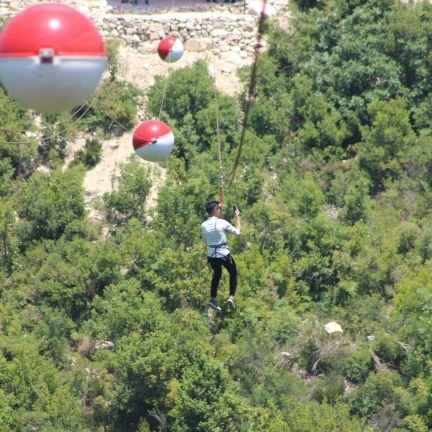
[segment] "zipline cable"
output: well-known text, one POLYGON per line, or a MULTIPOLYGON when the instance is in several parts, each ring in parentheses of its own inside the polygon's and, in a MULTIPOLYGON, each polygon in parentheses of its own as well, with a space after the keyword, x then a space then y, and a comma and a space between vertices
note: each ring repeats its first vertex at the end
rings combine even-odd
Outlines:
POLYGON ((250 109, 252 104, 254 89, 255 91, 256 82, 257 68, 260 51, 262 47, 262 43, 261 43, 264 31, 265 16, 266 10, 267 0, 262 0, 262 7, 259 20, 258 26, 257 41, 255 46, 254 61, 252 65, 251 76, 248 91, 245 111, 242 124, 241 136, 239 145, 236 157, 233 168, 230 174, 231 177, 229 185, 231 185, 233 182, 238 164, 240 159, 242 148, 244 143, 246 130, 248 125, 248 120, 250 109))
MULTIPOLYGON (((219 204, 221 207, 223 203, 224 181, 224 170, 223 166, 221 146, 220 129, 220 116, 219 103, 218 92, 216 84, 217 80, 217 74, 216 59, 214 37, 212 33, 212 46, 213 60, 214 90, 214 94, 216 113, 217 150, 218 155, 219 169, 219 204)), ((214 27, 215 20, 214 15, 214 11, 212 8, 212 15, 213 29, 214 27)))

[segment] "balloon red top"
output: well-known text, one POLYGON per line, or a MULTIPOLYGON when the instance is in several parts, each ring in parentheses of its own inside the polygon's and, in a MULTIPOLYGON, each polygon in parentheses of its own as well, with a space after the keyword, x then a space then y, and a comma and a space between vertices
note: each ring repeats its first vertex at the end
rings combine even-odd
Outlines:
POLYGON ((38 55, 41 48, 53 48, 55 55, 105 56, 105 49, 103 40, 93 22, 82 13, 67 5, 59 3, 40 3, 28 7, 13 17, 6 25, 0 35, 0 57, 17 57, 38 55))
POLYGON ((158 45, 158 53, 161 58, 164 59, 167 57, 175 42, 176 42, 176 38, 174 36, 170 35, 161 40, 159 44, 158 45))
POLYGON ((163 122, 159 120, 150 120, 140 124, 135 130, 133 136, 133 144, 134 150, 143 146, 150 143, 154 140, 159 138, 172 132, 168 125, 163 122))

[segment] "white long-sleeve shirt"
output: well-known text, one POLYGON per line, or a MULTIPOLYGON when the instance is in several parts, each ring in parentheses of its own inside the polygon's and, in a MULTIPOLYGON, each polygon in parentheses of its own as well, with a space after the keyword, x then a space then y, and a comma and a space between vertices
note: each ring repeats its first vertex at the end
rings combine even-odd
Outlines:
POLYGON ((212 216, 207 219, 206 221, 201 224, 202 235, 207 244, 208 248, 207 255, 214 258, 220 258, 228 255, 230 251, 227 245, 227 238, 226 233, 228 232, 239 236, 241 231, 225 220, 212 216))

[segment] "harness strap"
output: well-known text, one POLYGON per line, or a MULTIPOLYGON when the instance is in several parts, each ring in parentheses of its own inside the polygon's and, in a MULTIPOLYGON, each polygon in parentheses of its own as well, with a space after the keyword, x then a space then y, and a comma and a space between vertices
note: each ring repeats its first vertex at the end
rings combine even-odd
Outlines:
POLYGON ((214 245, 208 245, 208 247, 217 249, 218 248, 222 246, 226 246, 228 244, 226 243, 220 243, 222 244, 214 245))
POLYGON ((209 248, 213 248, 214 250, 213 254, 212 254, 211 258, 214 258, 215 257, 217 253, 217 249, 223 246, 225 246, 228 244, 226 243, 220 243, 222 244, 212 245, 208 245, 209 248))

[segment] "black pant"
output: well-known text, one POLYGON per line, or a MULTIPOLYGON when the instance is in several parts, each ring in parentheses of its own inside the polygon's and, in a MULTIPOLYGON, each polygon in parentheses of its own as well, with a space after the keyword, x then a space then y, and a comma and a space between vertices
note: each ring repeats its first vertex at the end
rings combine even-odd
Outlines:
POLYGON ((230 277, 229 281, 230 287, 230 295, 234 296, 236 291, 237 285, 237 268, 233 257, 229 253, 226 257, 218 258, 208 257, 208 261, 213 270, 213 275, 211 283, 211 289, 210 296, 216 299, 218 287, 222 273, 222 266, 226 268, 228 272, 230 277))

